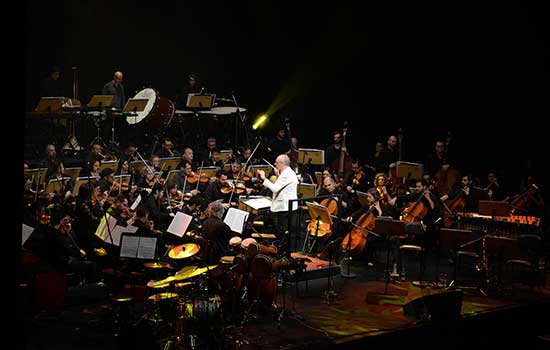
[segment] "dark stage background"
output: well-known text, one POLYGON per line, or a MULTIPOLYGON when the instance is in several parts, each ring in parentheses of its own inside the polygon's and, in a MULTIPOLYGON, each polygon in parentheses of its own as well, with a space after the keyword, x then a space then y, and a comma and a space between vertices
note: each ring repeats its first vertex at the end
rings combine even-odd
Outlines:
POLYGON ((342 126, 345 119, 350 122, 348 144, 352 153, 364 157, 371 154, 378 139, 384 141, 400 127, 404 129, 404 161, 422 161, 427 153, 432 152, 435 139, 452 129, 455 160, 480 176, 492 168, 505 175, 507 184, 519 185, 519 175, 531 167, 540 169, 547 158, 547 130, 534 120, 549 116, 549 28, 542 2, 510 2, 487 4, 480 2, 371 1, 346 4, 342 2, 222 1, 137 2, 76 0, 60 2, 28 2, 26 9, 25 94, 27 111, 37 103, 39 83, 52 65, 60 65, 66 96, 72 95, 72 66, 79 67, 80 99, 84 104, 110 80, 115 70, 122 70, 128 98, 147 85, 153 87, 172 100, 190 72, 199 74, 208 91, 227 98, 233 90, 241 106, 248 109, 247 117, 250 124, 260 112, 273 112, 261 135, 270 137, 285 116, 290 118, 292 131, 299 137, 301 146, 325 148, 331 141, 331 131, 342 126))

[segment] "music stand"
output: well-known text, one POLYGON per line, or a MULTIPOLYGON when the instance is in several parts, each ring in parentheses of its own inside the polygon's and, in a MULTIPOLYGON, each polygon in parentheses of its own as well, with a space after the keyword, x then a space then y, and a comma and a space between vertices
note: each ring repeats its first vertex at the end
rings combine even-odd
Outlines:
POLYGON ((87 106, 90 108, 99 109, 109 108, 115 96, 111 95, 93 95, 91 99, 87 106))
POLYGON ((121 234, 120 247, 120 257, 127 258, 131 258, 149 260, 154 260, 156 255, 157 237, 153 236, 149 236, 141 235, 133 233, 124 232, 121 234))
POLYGON ((491 201, 479 200, 479 215, 486 215, 494 217, 497 216, 509 217, 511 213, 510 206, 508 202, 504 201, 491 201))
POLYGON ((332 218, 328 209, 328 208, 322 205, 311 202, 305 202, 306 206, 311 219, 312 220, 317 220, 317 226, 315 232, 314 240, 311 246, 307 250, 305 249, 309 236, 309 229, 306 233, 303 248, 303 252, 307 251, 310 253, 313 249, 318 237, 322 237, 326 235, 319 236, 319 227, 323 224, 328 224, 332 231, 333 225, 332 218))
POLYGON ((325 157, 324 150, 313 149, 299 148, 298 151, 298 155, 297 160, 298 164, 315 165, 321 165, 325 164, 325 157))
POLYGON ((159 167, 164 170, 162 171, 167 171, 176 170, 178 165, 181 163, 182 159, 179 157, 171 157, 169 158, 160 158, 159 161, 159 167))
POLYGON ((65 175, 69 176, 73 181, 75 181, 82 170, 82 167, 72 167, 70 168, 66 168, 65 171, 65 175))
POLYGON ((147 99, 140 99, 132 98, 127 101, 127 102, 122 112, 124 116, 125 114, 128 121, 129 118, 134 118, 134 122, 133 125, 136 125, 138 116, 137 112, 141 112, 144 111, 149 100, 147 99))
POLYGON ((224 162, 222 163, 225 163, 230 159, 233 157, 233 150, 220 150, 220 160, 224 162))
POLYGON ((314 184, 299 183, 297 187, 297 191, 299 199, 300 198, 311 198, 316 196, 316 185, 314 184))
POLYGON ((84 184, 86 184, 92 181, 94 181, 94 186, 96 186, 97 182, 100 178, 97 176, 87 176, 85 177, 79 177, 75 180, 75 184, 73 188, 72 192, 74 196, 78 196, 79 192, 79 188, 84 184))
POLYGON ((60 179, 50 179, 47 184, 46 189, 46 193, 51 193, 56 192, 60 194, 62 194, 60 192, 71 178, 69 177, 64 177, 60 179))
POLYGON ((190 108, 194 108, 209 109, 213 107, 215 98, 215 94, 201 94, 203 95, 195 94, 188 94, 187 98, 186 107, 190 108))
POLYGON ((252 172, 254 176, 255 177, 259 177, 257 172, 258 170, 262 170, 266 173, 264 174, 268 174, 271 172, 272 168, 271 166, 267 165, 252 165, 249 167, 252 172))
POLYGON ((115 174, 118 169, 118 161, 115 160, 111 161, 102 161, 101 163, 98 171, 101 173, 104 169, 108 168, 112 169, 115 172, 115 174))
POLYGON ((30 179, 34 179, 33 182, 37 184, 43 183, 45 179, 45 175, 47 171, 47 168, 39 168, 37 169, 28 169, 24 170, 24 174, 30 179))
POLYGON ((142 174, 145 167, 145 163, 143 161, 139 160, 140 161, 134 161, 130 162, 129 169, 134 173, 142 174))
POLYGON ((35 108, 35 112, 38 113, 44 113, 53 114, 60 113, 62 110, 62 106, 64 101, 64 97, 42 97, 39 102, 37 106, 35 108))
POLYGON ((412 179, 413 180, 421 180, 423 176, 423 166, 422 164, 399 161, 397 163, 397 177, 403 177, 408 180, 412 179))
POLYGON ((357 196, 360 203, 361 207, 368 205, 368 198, 367 193, 359 191, 356 191, 357 196))
POLYGON ((390 280, 390 249, 389 242, 392 237, 398 237, 404 235, 405 231, 405 222, 400 220, 384 219, 376 218, 375 223, 374 232, 381 236, 385 237, 387 244, 386 269, 385 283, 385 287, 384 294, 387 295, 388 287, 390 280))

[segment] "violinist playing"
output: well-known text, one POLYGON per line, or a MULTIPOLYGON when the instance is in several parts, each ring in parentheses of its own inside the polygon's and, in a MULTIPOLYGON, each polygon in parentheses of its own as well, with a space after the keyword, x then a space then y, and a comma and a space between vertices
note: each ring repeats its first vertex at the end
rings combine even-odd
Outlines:
POLYGON ((228 208, 229 206, 228 200, 233 189, 230 182, 229 184, 227 176, 221 169, 216 172, 216 176, 214 181, 210 182, 207 188, 204 193, 205 200, 209 203, 214 201, 221 200, 225 208, 228 208))
POLYGON ((360 205, 356 191, 365 192, 370 188, 370 183, 358 158, 352 161, 352 171, 346 177, 345 182, 345 189, 349 196, 350 196, 351 208, 358 209, 360 205))

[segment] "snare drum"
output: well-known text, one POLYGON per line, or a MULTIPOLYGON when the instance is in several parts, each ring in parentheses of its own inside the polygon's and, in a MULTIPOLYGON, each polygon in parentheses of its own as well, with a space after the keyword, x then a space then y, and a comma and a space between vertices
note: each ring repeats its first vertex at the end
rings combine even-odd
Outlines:
POLYGON ((143 99, 147 100, 144 110, 135 112, 135 115, 125 117, 128 124, 133 125, 140 123, 146 125, 152 129, 157 129, 161 130, 169 127, 172 122, 175 110, 174 103, 167 98, 162 96, 158 96, 154 89, 146 88, 137 93, 134 97, 134 99, 143 99))

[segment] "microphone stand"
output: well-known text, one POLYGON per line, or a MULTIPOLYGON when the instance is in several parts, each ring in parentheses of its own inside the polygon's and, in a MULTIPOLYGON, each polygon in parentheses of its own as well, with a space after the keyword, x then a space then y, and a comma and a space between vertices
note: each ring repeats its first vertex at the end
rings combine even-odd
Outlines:
MULTIPOLYGON (((231 95, 240 121, 242 125, 244 131, 245 145, 246 147, 250 147, 250 145, 248 136, 248 132, 245 125, 245 120, 241 113, 235 97, 234 92, 232 92, 231 95)), ((234 144, 238 146, 238 123, 236 123, 235 130, 235 137, 234 144)))

